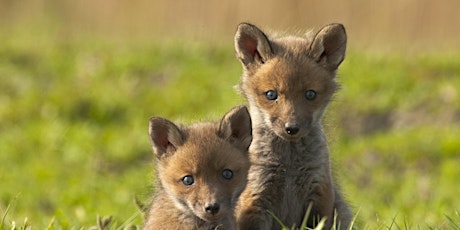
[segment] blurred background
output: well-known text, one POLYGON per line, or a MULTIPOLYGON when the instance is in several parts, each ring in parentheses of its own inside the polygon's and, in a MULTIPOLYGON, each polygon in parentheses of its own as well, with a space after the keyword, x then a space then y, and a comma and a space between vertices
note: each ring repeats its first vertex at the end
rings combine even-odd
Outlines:
POLYGON ((147 204, 154 187, 154 161, 147 135, 148 117, 155 115, 186 123, 219 118, 230 108, 246 101, 232 88, 240 81, 241 67, 234 54, 233 37, 238 23, 246 21, 257 25, 272 36, 287 34, 303 35, 332 22, 343 23, 347 29, 348 43, 347 57, 339 69, 338 80, 342 86, 330 106, 324 120, 337 179, 357 215, 357 227, 365 229, 459 228, 460 222, 459 206, 460 148, 460 1, 452 0, 328 1, 300 0, 276 1, 232 1, 178 0, 174 1, 44 0, 0 0, 0 218, 0 228, 86 228, 96 225, 96 216, 113 217, 111 227, 141 226, 142 213, 138 203, 147 204))
POLYGON ((287 32, 298 31, 304 32, 308 29, 316 28, 332 22, 340 22, 345 24, 350 37, 350 46, 359 48, 371 46, 405 48, 416 45, 425 49, 451 49, 459 44, 459 36, 460 20, 457 15, 460 3, 454 0, 444 0, 435 2, 428 0, 393 0, 382 2, 360 0, 350 1, 331 1, 293 0, 282 2, 272 0, 266 1, 227 1, 223 2, 202 0, 192 1, 148 1, 144 0, 130 1, 84 0, 80 1, 44 0, 22 1, 2 0, 0 12, 3 30, 38 30, 42 33, 55 33, 65 38, 72 38, 86 36, 99 36, 111 39, 115 38, 166 39, 172 36, 181 38, 219 41, 223 39, 228 40, 234 32, 237 24, 246 21, 277 31, 287 32))

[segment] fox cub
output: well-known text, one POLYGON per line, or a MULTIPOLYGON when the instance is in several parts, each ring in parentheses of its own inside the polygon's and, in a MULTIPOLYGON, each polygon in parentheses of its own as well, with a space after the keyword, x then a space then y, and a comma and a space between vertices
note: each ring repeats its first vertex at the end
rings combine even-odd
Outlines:
POLYGON ((247 174, 249 167, 248 149, 252 138, 251 120, 247 108, 243 106, 237 106, 229 111, 218 123, 199 123, 188 126, 179 126, 163 118, 157 117, 151 117, 149 127, 149 134, 152 147, 157 160, 157 177, 159 181, 153 201, 148 212, 144 229, 235 229, 236 225, 234 211, 237 201, 247 182, 247 174))
POLYGON ((253 127, 253 140, 249 149, 251 165, 248 176, 248 183, 240 198, 237 210, 237 220, 239 229, 280 229, 281 225, 272 217, 277 217, 284 225, 300 227, 309 207, 308 226, 315 226, 321 218, 326 217, 326 229, 332 227, 334 222, 336 228, 344 229, 351 224, 352 214, 333 180, 331 172, 327 142, 320 123, 324 111, 337 87, 335 80, 336 71, 343 60, 345 55, 347 37, 344 27, 340 24, 331 24, 324 27, 312 37, 299 37, 289 36, 272 39, 254 25, 243 23, 238 26, 235 38, 235 47, 237 56, 243 67, 242 80, 238 88, 248 101, 253 127))

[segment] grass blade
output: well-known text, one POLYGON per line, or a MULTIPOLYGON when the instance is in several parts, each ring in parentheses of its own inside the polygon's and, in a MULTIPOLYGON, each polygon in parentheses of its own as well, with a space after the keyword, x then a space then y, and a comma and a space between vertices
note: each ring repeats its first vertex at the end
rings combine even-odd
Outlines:
POLYGON ((121 226, 117 228, 117 230, 121 230, 126 228, 125 227, 132 223, 136 217, 140 215, 142 213, 139 211, 134 214, 124 222, 123 222, 121 226))
POLYGON ((302 228, 300 229, 305 229, 307 228, 307 224, 308 218, 312 208, 312 203, 310 203, 305 214, 304 218, 300 227, 302 228))
POLYGON ((460 225, 456 223, 456 221, 454 219, 447 215, 444 216, 449 220, 449 221, 452 227, 457 230, 460 230, 460 225))
POLYGON ((281 220, 272 212, 269 210, 266 211, 280 224, 282 229, 284 230, 288 230, 289 228, 283 224, 281 220))
POLYGON ((19 195, 18 193, 8 205, 5 211, 5 212, 2 217, 0 224, 0 229, 4 229, 4 227, 5 221, 10 209, 12 206, 17 200, 19 196, 19 195))

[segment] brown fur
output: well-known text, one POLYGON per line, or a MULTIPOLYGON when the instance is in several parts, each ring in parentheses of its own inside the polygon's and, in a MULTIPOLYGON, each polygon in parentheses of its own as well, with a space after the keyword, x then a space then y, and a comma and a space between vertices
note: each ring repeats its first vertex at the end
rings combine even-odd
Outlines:
POLYGON ((237 210, 237 220, 239 229, 280 229, 281 227, 268 211, 272 212, 286 226, 300 226, 308 208, 312 204, 312 209, 308 219, 309 227, 313 226, 323 217, 327 217, 327 228, 332 226, 335 211, 338 215, 337 221, 341 229, 348 227, 352 218, 352 213, 342 197, 331 175, 328 146, 320 124, 323 113, 337 87, 335 80, 336 70, 344 58, 346 46, 346 35, 344 27, 339 24, 332 24, 324 27, 311 38, 291 37, 269 38, 253 24, 241 23, 234 38, 237 56, 243 65, 243 75, 240 90, 247 99, 253 125, 253 141, 250 147, 250 155, 251 165, 248 177, 248 184, 241 196, 237 210), (307 90, 313 90, 317 94, 309 100, 305 97, 307 90), (269 90, 276 92, 277 97, 270 100, 267 96, 269 90))
POLYGON ((152 147, 158 161, 157 168, 159 182, 156 194, 149 210, 144 229, 235 229, 235 221, 234 210, 239 196, 246 185, 249 166, 248 148, 252 139, 251 121, 246 106, 238 106, 228 112, 219 123, 200 123, 189 126, 177 126, 164 118, 154 117, 150 119, 149 132, 152 147), (194 182, 189 185, 184 184, 184 179, 187 175, 193 177, 194 182), (232 178, 225 178, 223 172, 230 169, 233 174, 232 178))

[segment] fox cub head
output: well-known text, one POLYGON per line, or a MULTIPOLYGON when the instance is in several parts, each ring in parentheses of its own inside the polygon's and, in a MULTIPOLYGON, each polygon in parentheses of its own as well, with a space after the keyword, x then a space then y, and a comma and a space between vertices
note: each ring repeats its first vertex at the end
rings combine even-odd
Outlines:
POLYGON ((305 38, 289 36, 271 39, 255 26, 247 23, 241 23, 238 28, 235 37, 235 46, 237 57, 243 65, 243 72, 242 81, 239 88, 248 101, 254 126, 266 125, 284 140, 295 140, 306 135, 313 126, 318 125, 325 108, 337 87, 334 78, 338 67, 344 59, 347 39, 344 27, 340 24, 331 24, 324 27, 311 38, 305 38))
POLYGON ((218 123, 199 123, 186 127, 178 126, 164 118, 154 117, 150 119, 149 134, 154 153, 158 159, 158 173, 161 184, 178 209, 185 214, 193 215, 208 223, 219 223, 224 218, 233 218, 233 210, 240 194, 246 186, 249 163, 248 149, 252 139, 251 119, 245 106, 238 106, 229 111, 218 123))

